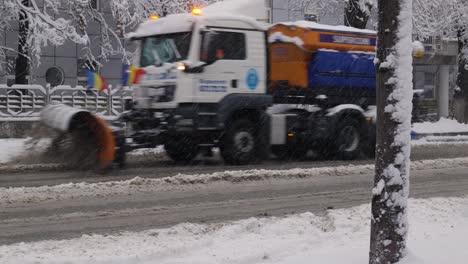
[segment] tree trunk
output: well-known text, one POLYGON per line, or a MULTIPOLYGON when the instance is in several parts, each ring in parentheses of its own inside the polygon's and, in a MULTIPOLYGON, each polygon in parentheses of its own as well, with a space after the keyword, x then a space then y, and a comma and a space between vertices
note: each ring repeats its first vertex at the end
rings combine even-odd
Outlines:
MULTIPOLYGON (((369 14, 365 11, 367 10, 362 10, 359 4, 360 1, 365 1, 363 0, 348 0, 347 2, 346 0, 344 19, 344 24, 345 26, 349 26, 361 29, 365 29, 367 25, 367 23, 369 19, 369 14)), ((370 11, 372 7, 368 6, 369 11, 370 11)))
MULTIPOLYGON (((29 24, 27 15, 25 11, 21 10, 19 14, 19 25, 18 48, 18 55, 16 59, 15 72, 15 84, 27 84, 27 75, 29 75, 29 69, 28 52, 29 48, 28 47, 27 40, 29 28, 29 24)), ((27 7, 29 7, 29 0, 22 0, 22 4, 27 7)))
POLYGON ((465 26, 461 26, 461 27, 458 31, 458 47, 459 51, 458 64, 458 68, 457 85, 459 89, 456 93, 457 96, 463 96, 465 104, 463 118, 462 118, 465 123, 468 123, 468 59, 465 54, 465 51, 468 51, 468 38, 467 38, 465 26))
POLYGON ((377 69, 377 143, 375 177, 375 186, 373 190, 371 227, 370 264, 379 264, 396 263, 402 258, 406 247, 405 241, 407 232, 407 210, 406 206, 409 189, 409 166, 412 96, 413 98, 412 85, 412 70, 411 45, 411 31, 412 27, 411 16, 412 0, 378 0, 379 14, 378 45, 377 54, 378 58, 377 69))

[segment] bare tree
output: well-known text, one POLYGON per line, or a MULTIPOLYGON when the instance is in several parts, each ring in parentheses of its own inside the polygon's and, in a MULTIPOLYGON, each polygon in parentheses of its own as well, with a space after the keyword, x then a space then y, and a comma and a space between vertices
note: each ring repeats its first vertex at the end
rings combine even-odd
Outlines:
POLYGON ((371 11, 373 7, 373 3, 368 0, 346 0, 345 7, 344 21, 344 25, 362 29, 365 29, 368 21, 370 17, 371 11))
MULTIPOLYGON (((138 0, 133 1, 125 0, 115 0, 105 1, 110 5, 115 23, 114 27, 104 14, 91 6, 91 0, 41 0, 42 7, 37 0, 0 0, 0 33, 11 30, 15 24, 19 22, 19 44, 17 48, 0 46, 0 59, 5 60, 7 51, 18 54, 16 64, 16 83, 21 84, 26 83, 26 78, 28 74, 28 65, 40 63, 42 48, 48 46, 59 46, 69 41, 79 44, 83 46, 83 58, 87 60, 93 65, 100 65, 101 61, 105 61, 111 56, 122 56, 124 61, 128 62, 132 54, 123 46, 123 41, 128 31, 132 30, 140 23, 148 19, 153 13, 162 16, 170 14, 187 12, 190 8, 207 5, 217 0, 138 0), (99 22, 101 31, 98 37, 92 37, 87 34, 88 25, 92 22, 99 22), (100 48, 91 50, 92 46, 100 48)), ((0 70, 5 64, 0 63, 0 70)))
POLYGON ((377 103, 378 107, 377 126, 377 142, 375 184, 373 191, 372 206, 370 264, 397 263, 404 255, 406 247, 407 223, 407 200, 409 192, 410 141, 412 100, 412 59, 411 55, 412 31, 412 0, 378 0, 379 22, 377 56, 377 103))

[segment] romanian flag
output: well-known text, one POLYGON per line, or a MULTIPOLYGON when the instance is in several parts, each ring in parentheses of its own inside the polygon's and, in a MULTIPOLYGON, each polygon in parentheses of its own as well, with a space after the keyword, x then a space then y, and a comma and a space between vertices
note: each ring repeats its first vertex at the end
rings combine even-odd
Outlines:
POLYGON ((108 86, 104 78, 100 75, 90 70, 87 70, 88 84, 89 87, 92 87, 100 91, 102 91, 108 89, 108 86))
POLYGON ((141 76, 143 76, 145 72, 144 71, 144 70, 135 66, 131 65, 123 65, 122 80, 122 86, 131 86, 131 85, 140 83, 141 76))

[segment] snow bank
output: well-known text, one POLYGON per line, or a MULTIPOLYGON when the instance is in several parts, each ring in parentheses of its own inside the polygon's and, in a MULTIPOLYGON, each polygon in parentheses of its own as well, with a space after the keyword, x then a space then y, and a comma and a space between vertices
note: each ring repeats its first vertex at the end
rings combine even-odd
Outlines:
POLYGON ((161 154, 165 153, 164 147, 163 146, 159 146, 155 148, 147 148, 132 150, 134 151, 129 152, 129 155, 137 155, 135 156, 142 155, 148 155, 157 154, 161 154))
MULTIPOLYGON (((71 264, 98 263, 169 263, 212 264, 223 263, 250 264, 254 263, 283 264, 307 264, 311 263, 342 264, 358 264, 367 263, 368 257, 370 229, 370 205, 363 205, 355 208, 326 211, 322 216, 309 213, 278 218, 254 218, 228 223, 204 225, 185 223, 166 229, 158 229, 135 233, 124 232, 118 235, 86 235, 76 239, 57 241, 47 241, 0 246, 0 263, 67 263, 71 264)), ((409 256, 400 264, 438 264, 442 263, 461 264, 465 263, 468 256, 465 243, 468 230, 468 198, 439 198, 427 200, 409 200, 409 215, 411 226, 408 240, 409 256)))
POLYGON ((435 122, 413 123, 413 131, 420 134, 424 134, 445 133, 455 133, 468 132, 468 124, 462 124, 455 120, 445 118, 441 118, 439 121, 435 122))
POLYGON ((414 140, 411 141, 412 146, 416 146, 425 145, 429 146, 432 145, 456 144, 458 145, 463 144, 467 144, 468 142, 468 136, 462 135, 458 135, 456 136, 427 136, 420 139, 414 140))
MULTIPOLYGON (((240 183, 241 182, 252 181, 313 178, 314 177, 330 175, 331 176, 343 176, 364 174, 371 175, 374 173, 374 165, 350 165, 348 166, 328 167, 304 169, 300 168, 287 170, 255 170, 218 172, 209 174, 195 174, 191 175, 183 174, 179 174, 175 176, 156 179, 143 178, 137 177, 130 180, 93 183, 70 183, 53 186, 27 187, 7 188, 0 188, 0 206, 5 205, 31 203, 36 203, 46 201, 55 201, 88 197, 99 197, 117 195, 128 195, 154 192, 171 189, 178 186, 182 187, 187 186, 208 184, 220 182, 240 183)), ((468 167, 468 158, 460 158, 456 159, 448 159, 417 161, 412 162, 412 166, 413 170, 438 169, 460 167, 468 167)))
POLYGON ((18 156, 24 153, 25 147, 25 143, 28 139, 0 139, 0 164, 2 163, 6 163, 12 160, 13 158, 18 156))

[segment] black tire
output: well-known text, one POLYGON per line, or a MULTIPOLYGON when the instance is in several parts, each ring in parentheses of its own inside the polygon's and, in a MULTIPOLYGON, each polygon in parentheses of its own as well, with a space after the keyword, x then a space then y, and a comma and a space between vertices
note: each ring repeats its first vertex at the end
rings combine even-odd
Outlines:
POLYGON ((363 134, 362 124, 357 119, 348 117, 340 120, 336 127, 335 136, 330 143, 335 155, 334 155, 336 159, 345 160, 350 160, 357 159, 361 153, 363 141, 364 141, 363 134))
POLYGON ((261 138, 258 138, 254 123, 247 119, 240 119, 234 121, 228 126, 225 135, 221 138, 220 147, 221 155, 226 163, 232 165, 244 165, 257 162, 260 160, 262 155, 258 154, 262 151, 262 142, 261 138))
POLYGON ((186 136, 182 136, 180 137, 176 137, 167 139, 164 146, 167 155, 174 161, 187 163, 191 161, 198 155, 199 151, 199 147, 193 138, 186 136))

